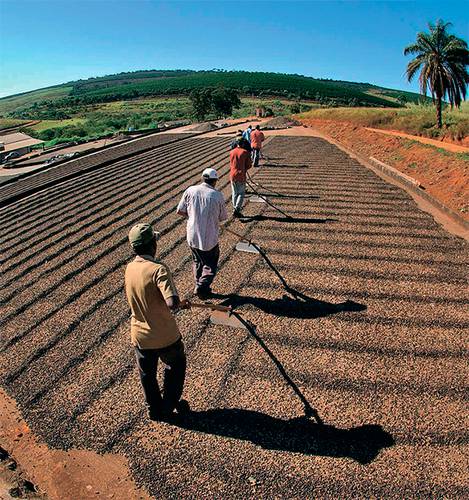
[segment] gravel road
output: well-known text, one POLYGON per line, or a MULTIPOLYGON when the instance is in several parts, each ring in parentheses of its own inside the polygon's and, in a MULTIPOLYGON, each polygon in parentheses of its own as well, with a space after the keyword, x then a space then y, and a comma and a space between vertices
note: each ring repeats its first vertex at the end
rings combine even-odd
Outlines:
POLYGON ((184 223, 174 212, 183 189, 197 182, 204 167, 213 166, 222 174, 219 183, 229 207, 228 138, 188 138, 120 160, 56 183, 27 196, 28 178, 17 182, 18 200, 1 209, 3 269, 0 380, 4 388, 16 399, 30 427, 51 446, 67 449, 74 447, 126 454, 136 481, 157 498, 452 497, 463 497, 468 485, 468 352, 469 300, 467 284, 468 250, 466 242, 445 232, 403 191, 387 183, 325 140, 312 137, 274 137, 265 149, 268 158, 252 178, 263 193, 273 190, 298 197, 269 197, 289 218, 265 204, 248 202, 244 211, 248 218, 229 222, 227 226, 250 237, 263 248, 287 287, 258 255, 235 252, 236 236, 222 231, 220 270, 214 285, 221 302, 230 304, 254 326, 259 336, 324 421, 323 427, 302 416, 304 408, 261 345, 244 330, 210 325, 206 311, 182 312, 177 315, 188 353, 188 373, 185 394, 194 412, 177 425, 150 423, 143 410, 143 400, 129 342, 129 313, 122 286, 125 265, 132 257, 126 238, 129 227, 138 221, 149 221, 163 234, 157 251, 173 270, 181 296, 189 296, 193 287, 184 223))

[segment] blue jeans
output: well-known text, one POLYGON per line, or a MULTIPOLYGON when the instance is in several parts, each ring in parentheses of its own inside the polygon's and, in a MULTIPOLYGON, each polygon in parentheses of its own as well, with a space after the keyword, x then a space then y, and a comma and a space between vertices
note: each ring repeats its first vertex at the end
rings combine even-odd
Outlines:
POLYGON ((246 186, 245 182, 231 181, 232 193, 232 202, 234 210, 240 212, 242 208, 245 195, 245 190, 246 186))

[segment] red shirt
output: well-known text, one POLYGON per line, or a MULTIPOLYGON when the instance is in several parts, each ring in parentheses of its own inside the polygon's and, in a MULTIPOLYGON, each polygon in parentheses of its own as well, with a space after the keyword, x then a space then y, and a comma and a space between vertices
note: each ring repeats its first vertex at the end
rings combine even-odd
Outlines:
POLYGON ((263 140, 264 142, 265 137, 262 131, 255 129, 251 134, 251 147, 257 149, 261 149, 262 145, 263 140))
POLYGON ((237 147, 231 151, 230 156, 230 180, 240 182, 246 182, 246 171, 252 166, 251 157, 250 153, 241 147, 237 147))

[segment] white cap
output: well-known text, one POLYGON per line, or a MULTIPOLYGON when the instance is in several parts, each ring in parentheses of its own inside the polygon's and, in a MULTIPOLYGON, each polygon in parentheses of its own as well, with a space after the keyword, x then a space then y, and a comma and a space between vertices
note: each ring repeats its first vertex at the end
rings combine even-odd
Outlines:
POLYGON ((218 174, 216 170, 212 168, 206 168, 202 173, 202 177, 205 179, 218 179, 218 174))

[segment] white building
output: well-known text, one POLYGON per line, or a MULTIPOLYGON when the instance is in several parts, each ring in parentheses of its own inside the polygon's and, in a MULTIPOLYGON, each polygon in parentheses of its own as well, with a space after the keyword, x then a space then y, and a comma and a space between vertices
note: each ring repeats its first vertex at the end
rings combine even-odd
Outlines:
POLYGON ((0 162, 9 154, 13 152, 17 152, 19 157, 23 155, 30 152, 33 145, 41 144, 45 141, 38 140, 31 137, 23 133, 15 132, 10 134, 0 135, 0 162))

